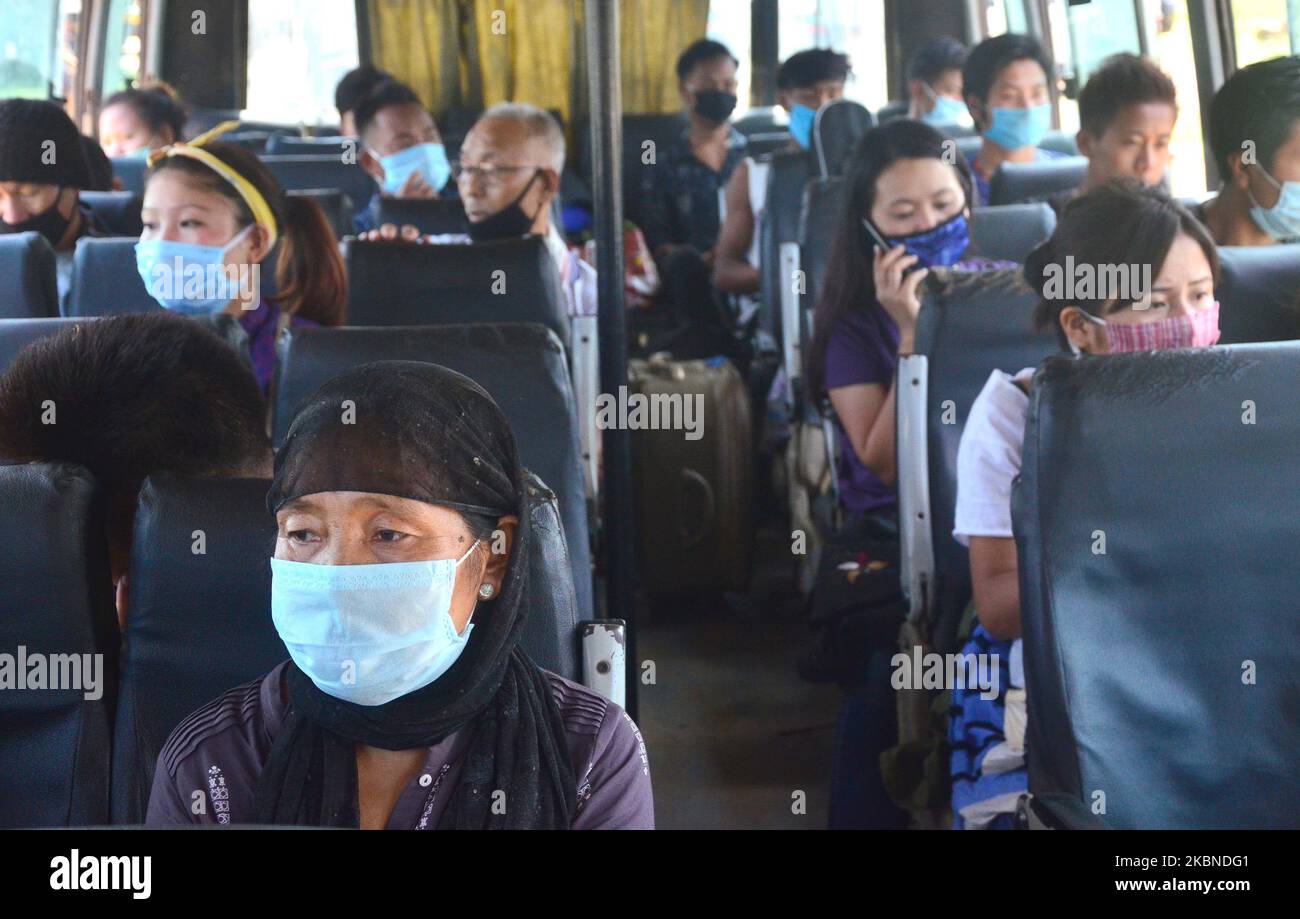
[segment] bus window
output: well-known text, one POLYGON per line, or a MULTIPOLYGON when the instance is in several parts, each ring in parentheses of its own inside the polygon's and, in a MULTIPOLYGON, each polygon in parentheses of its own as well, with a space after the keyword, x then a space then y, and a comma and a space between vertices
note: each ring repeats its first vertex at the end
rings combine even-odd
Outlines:
POLYGON ((142 7, 140 0, 112 0, 108 13, 104 49, 101 85, 104 98, 133 85, 140 79, 142 67, 143 29, 142 7))
POLYGON ((1288 26, 1288 0, 1232 0, 1231 8, 1237 63, 1239 68, 1261 61, 1292 54, 1292 43, 1288 26))
MULTIPOLYGON (((1098 0, 1086 5, 1068 5, 1066 0, 1050 0, 1049 15, 1054 54, 1071 80, 1075 96, 1108 55, 1126 51, 1139 54, 1142 34, 1147 37, 1146 54, 1171 77, 1178 91, 1179 116, 1171 143, 1173 154, 1169 175, 1173 195, 1190 198, 1203 197, 1207 190, 1199 94, 1186 0, 1142 0, 1143 22, 1139 25, 1132 0, 1098 0)), ((1079 129, 1078 105, 1074 98, 1060 98, 1061 129, 1071 134, 1079 129)))
POLYGON ((986 0, 986 14, 987 30, 986 37, 993 37, 1008 33, 1027 34, 1029 31, 1025 0, 986 0))
POLYGON ((334 107, 334 88, 344 74, 359 65, 355 0, 284 0, 274 3, 249 3, 249 40, 246 118, 277 123, 327 125, 337 123, 338 115, 334 107))
POLYGON ((889 102, 886 62, 884 0, 784 0, 781 4, 778 45, 780 59, 784 60, 796 52, 812 47, 830 48, 847 54, 853 66, 853 75, 845 88, 845 97, 858 102, 874 112, 889 102))
POLYGON ((48 98, 52 95, 67 96, 75 84, 81 5, 80 0, 66 0, 56 5, 44 0, 11 0, 5 4, 4 16, 0 18, 0 97, 48 98))
POLYGON ((710 0, 706 33, 708 38, 718 41, 725 45, 740 63, 737 69, 737 104, 732 117, 738 120, 751 106, 751 0, 710 0))

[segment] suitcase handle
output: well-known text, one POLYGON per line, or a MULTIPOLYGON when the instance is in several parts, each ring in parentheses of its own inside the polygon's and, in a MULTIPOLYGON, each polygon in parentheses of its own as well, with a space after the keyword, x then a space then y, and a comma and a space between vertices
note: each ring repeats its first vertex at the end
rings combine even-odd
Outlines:
POLYGON ((683 469, 681 473, 682 481, 679 521, 679 534, 684 548, 692 548, 701 543, 713 524, 715 513, 715 501, 713 488, 705 477, 692 469, 683 469), (685 512, 687 491, 694 485, 703 497, 704 511, 701 525, 693 532, 687 525, 687 516, 685 512))

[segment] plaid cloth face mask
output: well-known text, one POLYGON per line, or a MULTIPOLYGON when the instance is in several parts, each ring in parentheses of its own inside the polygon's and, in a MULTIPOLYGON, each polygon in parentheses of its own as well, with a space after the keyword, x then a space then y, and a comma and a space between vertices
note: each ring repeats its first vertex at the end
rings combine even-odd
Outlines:
POLYGON ((1163 349, 1209 347, 1217 343, 1220 336, 1219 322, 1220 304, 1216 301, 1212 307, 1148 323, 1136 324, 1108 322, 1083 312, 1084 317, 1105 327, 1109 353, 1127 353, 1163 349))

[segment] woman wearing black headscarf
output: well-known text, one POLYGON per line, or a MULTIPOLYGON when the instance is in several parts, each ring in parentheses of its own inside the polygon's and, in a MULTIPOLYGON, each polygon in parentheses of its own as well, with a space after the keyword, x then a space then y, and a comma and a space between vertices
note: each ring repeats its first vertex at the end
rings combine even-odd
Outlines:
POLYGON ((273 569, 272 614, 292 659, 259 680, 230 691, 178 725, 159 757, 147 818, 148 824, 217 823, 408 828, 652 828, 653 812, 647 760, 638 730, 619 707, 579 685, 537 668, 516 646, 529 606, 527 493, 512 432, 495 402, 471 380, 436 365, 393 361, 365 365, 327 382, 297 415, 277 459, 267 505, 279 523, 273 569))

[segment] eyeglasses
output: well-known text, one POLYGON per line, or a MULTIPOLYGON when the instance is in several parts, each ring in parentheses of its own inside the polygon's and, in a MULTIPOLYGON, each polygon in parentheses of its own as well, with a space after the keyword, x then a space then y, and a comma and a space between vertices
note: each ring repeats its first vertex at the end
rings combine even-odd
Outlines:
POLYGON ((466 178, 470 181, 481 180, 487 187, 497 187, 507 181, 507 177, 522 170, 538 169, 542 167, 527 165, 504 165, 490 164, 478 166, 474 165, 466 165, 457 160, 452 163, 452 174, 458 183, 466 178))

